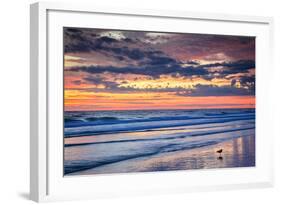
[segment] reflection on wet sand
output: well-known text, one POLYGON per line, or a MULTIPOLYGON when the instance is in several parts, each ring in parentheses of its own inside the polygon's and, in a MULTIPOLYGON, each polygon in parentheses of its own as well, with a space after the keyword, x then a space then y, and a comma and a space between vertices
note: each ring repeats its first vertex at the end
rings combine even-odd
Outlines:
POLYGON ((118 163, 114 163, 82 171, 78 174, 116 173, 137 172, 154 171, 177 170, 200 169, 216 168, 239 167, 246 167, 255 166, 255 136, 244 136, 235 138, 213 145, 195 149, 172 152, 163 153, 152 157, 142 157, 137 159, 131 160, 126 160, 118 163), (220 156, 217 152, 218 149, 223 149, 223 151, 220 156))

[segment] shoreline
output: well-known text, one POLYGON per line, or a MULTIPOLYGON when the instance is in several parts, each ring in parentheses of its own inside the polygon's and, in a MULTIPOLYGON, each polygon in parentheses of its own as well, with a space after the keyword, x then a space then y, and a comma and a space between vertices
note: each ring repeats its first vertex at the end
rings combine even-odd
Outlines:
POLYGON ((81 171, 74 172, 64 176, 88 175, 97 174, 108 174, 129 173, 150 172, 183 170, 206 169, 224 168, 247 167, 255 167, 255 135, 250 136, 246 136, 238 137, 218 143, 218 144, 206 146, 199 148, 190 149, 190 150, 177 151, 169 153, 163 153, 150 158, 142 157, 137 159, 127 160, 120 162, 105 165, 81 171), (222 159, 219 159, 219 155, 216 151, 220 149, 224 149, 221 155, 222 159))

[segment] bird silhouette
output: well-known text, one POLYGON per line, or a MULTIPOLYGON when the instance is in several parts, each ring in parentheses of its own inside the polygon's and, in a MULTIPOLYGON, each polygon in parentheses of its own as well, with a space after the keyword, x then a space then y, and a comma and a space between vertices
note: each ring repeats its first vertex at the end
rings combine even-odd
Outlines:
POLYGON ((223 151, 223 149, 220 149, 216 151, 216 152, 221 154, 223 151))
POLYGON ((215 152, 219 153, 219 157, 216 159, 221 160, 224 158, 221 156, 221 154, 223 151, 223 149, 220 149, 215 152))

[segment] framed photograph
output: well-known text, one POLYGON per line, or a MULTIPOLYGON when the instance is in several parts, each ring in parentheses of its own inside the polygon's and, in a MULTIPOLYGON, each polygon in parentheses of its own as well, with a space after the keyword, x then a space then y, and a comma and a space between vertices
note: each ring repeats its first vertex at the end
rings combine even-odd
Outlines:
POLYGON ((167 193, 272 186, 273 180, 272 146, 273 136, 270 123, 271 115, 269 108, 271 104, 269 88, 272 74, 272 19, 268 17, 258 17, 171 11, 164 11, 129 9, 97 8, 93 5, 50 3, 36 3, 31 6, 31 147, 30 155, 31 167, 30 198, 35 201, 67 200, 158 193, 167 193))

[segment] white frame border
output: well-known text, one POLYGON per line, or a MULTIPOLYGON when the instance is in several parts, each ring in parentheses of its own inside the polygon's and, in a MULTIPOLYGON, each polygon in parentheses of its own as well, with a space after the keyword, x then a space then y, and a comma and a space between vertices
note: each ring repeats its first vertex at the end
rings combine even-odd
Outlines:
MULTIPOLYGON (((273 51, 273 19, 269 17, 249 16, 222 14, 175 11, 143 10, 139 9, 111 8, 101 8, 91 4, 58 3, 50 2, 39 2, 31 5, 30 10, 30 199, 36 201, 49 201, 48 192, 48 158, 47 160, 48 152, 48 129, 47 99, 48 90, 47 54, 47 14, 48 10, 74 11, 77 12, 89 12, 113 14, 150 16, 176 18, 184 18, 205 20, 228 21, 268 24, 270 35, 270 50, 273 51)), ((248 184, 240 184, 220 186, 218 187, 210 186, 202 188, 196 187, 192 189, 177 190, 176 192, 196 191, 220 190, 241 188, 264 187, 268 187, 273 185, 273 159, 271 163, 272 171, 271 176, 269 181, 260 182, 248 184)), ((271 143, 273 146, 273 140, 271 137, 271 143)), ((64 196, 63 200, 69 199, 64 196)), ((271 155, 273 157, 273 150, 271 155)))

